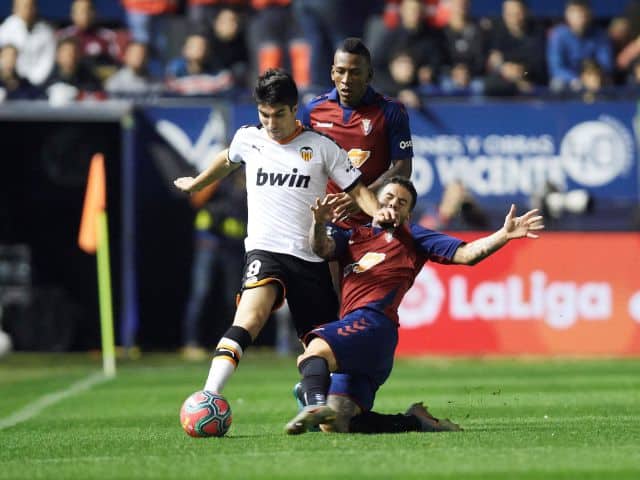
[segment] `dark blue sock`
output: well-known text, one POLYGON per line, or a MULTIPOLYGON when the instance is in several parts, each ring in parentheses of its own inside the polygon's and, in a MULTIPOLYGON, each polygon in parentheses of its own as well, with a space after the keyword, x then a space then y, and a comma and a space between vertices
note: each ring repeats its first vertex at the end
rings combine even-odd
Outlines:
POLYGON ((317 356, 311 356, 302 361, 298 367, 299 371, 303 377, 301 381, 302 389, 306 405, 325 405, 330 383, 330 374, 327 362, 324 358, 317 356))

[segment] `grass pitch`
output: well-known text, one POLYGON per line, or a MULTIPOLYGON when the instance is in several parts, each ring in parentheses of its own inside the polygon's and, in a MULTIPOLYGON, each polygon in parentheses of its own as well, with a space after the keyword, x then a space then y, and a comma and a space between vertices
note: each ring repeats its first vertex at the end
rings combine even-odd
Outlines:
POLYGON ((397 361, 392 377, 379 392, 375 410, 389 413, 403 411, 414 401, 424 400, 434 415, 449 417, 466 428, 462 433, 413 433, 389 435, 326 435, 314 432, 292 438, 283 433, 283 426, 296 411, 290 391, 298 377, 293 358, 280 358, 251 350, 224 392, 233 410, 234 423, 225 438, 195 439, 186 436, 179 425, 178 410, 185 397, 202 386, 209 363, 185 363, 174 356, 151 355, 119 365, 118 377, 71 393, 68 388, 100 369, 100 362, 85 355, 14 355, 0 361, 0 479, 114 479, 118 478, 337 479, 375 478, 380 479, 581 479, 640 479, 640 359, 612 360, 423 359, 397 361), (28 405, 40 413, 11 427, 6 423, 28 405))

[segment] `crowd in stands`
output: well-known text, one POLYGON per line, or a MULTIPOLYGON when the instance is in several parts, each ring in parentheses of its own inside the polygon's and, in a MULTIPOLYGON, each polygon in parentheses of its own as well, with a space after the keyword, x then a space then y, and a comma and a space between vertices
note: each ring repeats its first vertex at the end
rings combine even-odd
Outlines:
POLYGON ((640 0, 631 0, 619 16, 603 19, 593 17, 589 0, 566 0, 564 18, 538 18, 530 14, 526 0, 503 0, 501 16, 494 18, 471 18, 471 0, 206 0, 121 0, 125 13, 121 26, 102 23, 91 0, 73 0, 67 22, 58 25, 38 17, 38 0, 13 0, 13 13, 0 23, 0 99, 48 99, 53 105, 81 99, 99 100, 112 97, 145 98, 160 96, 248 96, 254 75, 271 67, 289 68, 302 91, 319 94, 331 87, 329 74, 334 47, 347 36, 362 36, 373 54, 374 86, 386 94, 398 98, 409 106, 419 107, 425 99, 443 96, 528 96, 575 97, 590 101, 603 97, 634 94, 640 89, 640 0))

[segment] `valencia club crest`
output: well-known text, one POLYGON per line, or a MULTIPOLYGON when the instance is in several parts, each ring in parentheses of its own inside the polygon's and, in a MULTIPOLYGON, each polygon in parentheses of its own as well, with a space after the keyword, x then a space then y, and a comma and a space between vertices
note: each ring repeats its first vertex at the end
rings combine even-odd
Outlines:
POLYGON ((313 150, 312 148, 308 146, 303 146, 305 147, 301 147, 299 151, 300 151, 301 158, 306 162, 310 161, 312 159, 313 155, 313 150))

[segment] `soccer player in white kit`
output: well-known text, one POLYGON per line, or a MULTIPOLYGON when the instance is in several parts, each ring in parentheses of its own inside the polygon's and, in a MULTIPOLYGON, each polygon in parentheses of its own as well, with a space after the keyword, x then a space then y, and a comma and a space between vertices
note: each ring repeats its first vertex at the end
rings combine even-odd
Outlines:
MULTIPOLYGON (((244 350, 255 340, 271 313, 287 299, 299 338, 304 342, 305 335, 315 327, 337 319, 338 303, 332 284, 327 264, 310 249, 309 236, 312 220, 309 207, 319 198, 324 197, 329 177, 352 197, 362 210, 372 216, 380 209, 377 199, 360 180, 361 173, 351 165, 346 152, 328 137, 303 127, 296 119, 298 100, 297 88, 290 75, 282 70, 269 70, 259 77, 254 93, 261 125, 241 127, 236 133, 229 147, 218 154, 208 168, 195 178, 183 177, 173 182, 180 190, 192 193, 225 176, 245 164, 248 202, 248 224, 245 248, 247 253, 241 294, 233 323, 218 343, 204 390, 220 393, 235 370, 244 350)), ((386 211, 390 222, 394 213, 386 211)))

